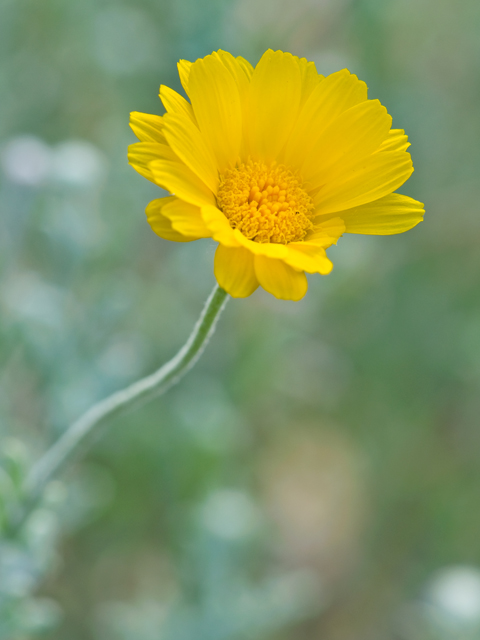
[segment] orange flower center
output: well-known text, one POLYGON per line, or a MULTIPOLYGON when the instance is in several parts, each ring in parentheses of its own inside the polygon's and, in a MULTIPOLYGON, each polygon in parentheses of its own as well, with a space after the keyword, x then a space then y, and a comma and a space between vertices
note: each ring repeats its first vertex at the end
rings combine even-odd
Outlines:
POLYGON ((302 240, 311 228, 314 209, 313 201, 304 188, 297 176, 283 165, 273 164, 269 167, 261 163, 249 161, 231 170, 227 170, 220 178, 220 184, 217 196, 217 204, 228 219, 232 228, 237 229, 247 238, 256 242, 285 244, 302 240))

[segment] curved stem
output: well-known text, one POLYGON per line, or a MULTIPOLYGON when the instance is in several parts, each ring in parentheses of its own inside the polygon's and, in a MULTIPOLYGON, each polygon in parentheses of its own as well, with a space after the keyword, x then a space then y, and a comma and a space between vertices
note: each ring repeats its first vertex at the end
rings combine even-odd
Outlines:
POLYGON ((181 379, 199 358, 214 331, 217 320, 226 303, 228 294, 216 285, 206 302, 203 310, 187 342, 173 358, 154 373, 134 383, 92 406, 88 411, 69 427, 59 439, 32 468, 25 485, 26 511, 22 518, 23 522, 40 496, 46 485, 59 470, 77 451, 87 438, 101 425, 122 413, 161 394, 181 379))

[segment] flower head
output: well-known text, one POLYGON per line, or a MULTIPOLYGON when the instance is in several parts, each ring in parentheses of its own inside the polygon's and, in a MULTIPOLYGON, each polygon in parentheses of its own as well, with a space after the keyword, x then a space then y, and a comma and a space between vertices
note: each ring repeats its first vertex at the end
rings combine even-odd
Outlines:
POLYGON ((219 285, 234 297, 248 297, 259 285, 278 298, 299 300, 307 291, 306 273, 328 274, 333 267, 325 251, 344 233, 389 235, 406 231, 422 220, 424 205, 406 196, 394 193, 414 171, 404 130, 391 129, 392 119, 378 100, 368 100, 366 84, 345 69, 326 77, 318 74, 313 63, 284 52, 268 50, 254 68, 244 59, 219 50, 193 63, 181 60, 178 65, 181 82, 190 102, 168 87, 160 86, 160 97, 167 112, 163 117, 133 112, 130 125, 140 141, 129 148, 129 162, 141 174, 173 195, 152 201, 145 210, 152 230, 165 239, 182 242, 211 237, 218 242, 213 269, 219 285))

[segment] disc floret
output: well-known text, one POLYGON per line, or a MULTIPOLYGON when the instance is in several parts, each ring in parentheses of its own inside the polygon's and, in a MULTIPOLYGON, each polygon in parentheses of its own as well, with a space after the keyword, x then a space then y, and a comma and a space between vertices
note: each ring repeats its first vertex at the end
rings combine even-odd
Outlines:
POLYGON ((312 220, 314 209, 313 201, 304 188, 299 177, 283 165, 274 163, 269 166, 258 162, 248 161, 228 170, 221 176, 217 199, 218 206, 228 219, 232 228, 237 229, 247 238, 256 242, 285 244, 303 240, 307 232, 313 227, 312 220))

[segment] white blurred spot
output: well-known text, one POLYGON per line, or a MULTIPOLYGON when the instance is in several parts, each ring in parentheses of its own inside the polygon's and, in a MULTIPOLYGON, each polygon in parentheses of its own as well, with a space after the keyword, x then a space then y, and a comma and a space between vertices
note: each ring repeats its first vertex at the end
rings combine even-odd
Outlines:
POLYGON ((52 166, 53 176, 58 181, 75 186, 89 186, 97 184, 101 181, 105 174, 106 168, 106 162, 102 153, 92 144, 86 141, 72 139, 63 142, 57 145, 54 149, 52 166))
POLYGON ((3 293, 3 299, 7 307, 19 318, 40 323, 53 328, 59 328, 63 323, 65 293, 58 288, 45 282, 34 272, 13 274, 5 283, 3 293))
POLYGON ((90 142, 73 139, 62 142, 52 149, 48 144, 35 136, 23 135, 15 138, 5 144, 0 151, 0 159, 1 165, 7 177, 14 183, 29 186, 41 185, 52 179, 70 186, 91 186, 99 183, 104 177, 106 170, 106 159, 100 150, 90 142))
POLYGON ((210 531, 221 538, 230 539, 237 539, 248 535, 253 532, 258 525, 259 519, 259 515, 256 507, 247 495, 239 491, 233 490, 220 490, 211 494, 204 505, 201 512, 201 516, 204 526, 210 531))
POLYGON ((0 597, 4 594, 16 597, 24 597, 32 590, 36 583, 36 569, 28 554, 13 544, 6 542, 0 542, 0 597))
POLYGON ((42 184, 47 179, 50 172, 52 157, 52 152, 49 146, 40 139, 34 136, 19 136, 6 143, 2 148, 0 154, 0 161, 3 169, 7 177, 14 183, 29 186, 36 186, 42 184))
POLYGON ((431 582, 427 592, 429 601, 447 614, 461 621, 469 622, 480 621, 480 570, 466 566, 453 566, 439 571, 431 582))
POLYGON ((94 42, 93 51, 99 65, 109 73, 120 75, 132 73, 154 62, 158 55, 158 49, 159 35, 148 16, 141 10, 126 6, 112 6, 98 12, 94 25, 94 42))
POLYGON ((41 508, 35 510, 29 518, 26 524, 26 537, 29 543, 29 548, 34 551, 36 556, 43 559, 43 562, 47 564, 52 552, 59 526, 58 519, 55 513, 47 509, 41 508))

